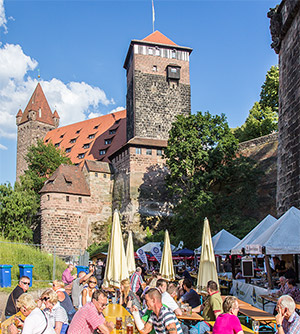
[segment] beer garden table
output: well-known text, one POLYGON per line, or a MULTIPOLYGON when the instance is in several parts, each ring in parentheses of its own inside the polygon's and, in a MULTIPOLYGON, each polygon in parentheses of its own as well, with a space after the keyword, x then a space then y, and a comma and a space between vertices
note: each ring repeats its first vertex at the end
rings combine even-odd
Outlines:
MULTIPOLYGON (((116 317, 122 317, 122 321, 123 327, 124 328, 125 321, 125 317, 128 316, 132 318, 130 319, 133 319, 132 316, 122 305, 118 304, 108 304, 106 308, 104 309, 103 314, 106 320, 106 321, 115 323, 116 325, 116 317)), ((123 330, 116 330, 114 327, 114 330, 110 333, 113 334, 126 333, 126 329, 122 331, 123 330)))

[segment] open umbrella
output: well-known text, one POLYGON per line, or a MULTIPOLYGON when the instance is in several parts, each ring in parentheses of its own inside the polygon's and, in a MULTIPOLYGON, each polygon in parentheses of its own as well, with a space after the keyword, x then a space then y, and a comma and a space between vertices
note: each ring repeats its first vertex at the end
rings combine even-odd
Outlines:
POLYGON ((206 219, 205 217, 202 238, 202 243, 200 263, 199 267, 197 284, 197 288, 200 290, 206 289, 208 281, 213 280, 218 284, 218 279, 216 266, 214 253, 209 224, 207 217, 206 219))
POLYGON ((129 231, 128 241, 127 243, 126 254, 128 270, 129 276, 135 272, 136 270, 135 259, 134 254, 133 239, 132 235, 132 231, 129 231))
POLYGON ((173 263, 172 258, 171 244, 170 243, 169 234, 167 230, 166 230, 165 234, 163 251, 161 261, 160 268, 160 272, 163 278, 169 280, 173 280, 175 279, 173 263))
POLYGON ((119 216, 118 212, 119 211, 115 210, 114 214, 110 241, 108 251, 106 266, 103 286, 107 287, 111 286, 120 288, 120 282, 124 279, 129 278, 127 263, 127 261, 124 248, 119 216))

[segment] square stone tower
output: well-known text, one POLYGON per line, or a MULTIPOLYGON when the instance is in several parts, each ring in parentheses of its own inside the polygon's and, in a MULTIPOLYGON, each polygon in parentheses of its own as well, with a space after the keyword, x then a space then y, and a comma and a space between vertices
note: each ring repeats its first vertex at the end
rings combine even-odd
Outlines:
POLYGON ((182 114, 188 115, 191 111, 190 81, 189 70, 189 56, 192 51, 191 48, 179 46, 158 31, 154 32, 142 40, 132 40, 129 47, 124 66, 127 72, 127 95, 126 99, 127 109, 127 141, 134 137, 161 139, 168 139, 168 133, 177 115, 182 114))

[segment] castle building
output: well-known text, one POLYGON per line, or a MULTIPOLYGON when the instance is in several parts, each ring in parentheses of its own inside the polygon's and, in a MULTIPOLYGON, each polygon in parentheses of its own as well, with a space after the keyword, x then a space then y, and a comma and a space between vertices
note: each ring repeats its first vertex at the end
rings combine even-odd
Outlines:
POLYGON ((55 246, 58 254, 65 256, 75 254, 78 249, 84 249, 92 242, 106 240, 112 212, 115 208, 119 209, 125 223, 134 229, 136 237, 142 238, 145 234, 144 227, 141 223, 143 217, 158 217, 171 215, 171 205, 168 201, 164 184, 166 170, 163 151, 167 144, 169 131, 178 114, 188 115, 191 111, 190 80, 189 75, 189 58, 192 48, 179 46, 158 31, 156 31, 142 40, 132 40, 130 44, 124 65, 127 77, 126 110, 110 114, 58 128, 59 117, 56 111, 52 113, 39 83, 24 112, 19 111, 17 118, 18 131, 17 162, 17 178, 27 169, 24 157, 29 146, 39 138, 44 138, 45 143, 52 141, 54 145, 64 151, 70 158, 74 165, 61 165, 47 181, 41 191, 41 243, 49 252, 55 246))

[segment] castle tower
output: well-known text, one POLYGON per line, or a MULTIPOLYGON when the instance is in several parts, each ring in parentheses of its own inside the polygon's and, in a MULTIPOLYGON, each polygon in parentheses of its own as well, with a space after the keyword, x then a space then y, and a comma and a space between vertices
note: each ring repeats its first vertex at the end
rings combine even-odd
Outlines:
POLYGON ((18 127, 17 142, 17 160, 16 177, 17 181, 27 168, 27 164, 24 157, 27 155, 28 147, 36 143, 38 139, 43 139, 47 132, 58 127, 59 123, 59 117, 57 112, 52 113, 42 89, 42 88, 39 82, 27 105, 24 111, 19 110, 16 116, 16 123, 18 127))
POLYGON ((124 66, 127 72, 127 95, 126 99, 127 109, 127 141, 134 137, 160 139, 168 139, 168 133, 177 115, 182 114, 188 115, 191 111, 190 90, 189 61, 189 56, 192 51, 191 48, 179 46, 158 31, 154 32, 142 40, 132 40, 129 47, 124 66))
POLYGON ((189 115, 191 111, 189 65, 189 56, 192 51, 191 48, 179 46, 159 32, 156 31, 142 40, 132 40, 129 47, 124 66, 127 72, 127 95, 126 99, 127 107, 127 143, 109 157, 115 169, 115 178, 113 196, 113 208, 119 208, 123 219, 135 233, 135 237, 142 240, 145 235, 145 227, 143 222, 154 225, 163 219, 167 219, 172 213, 171 205, 165 185, 165 177, 167 172, 163 151, 166 146, 172 124, 178 114, 189 115))

